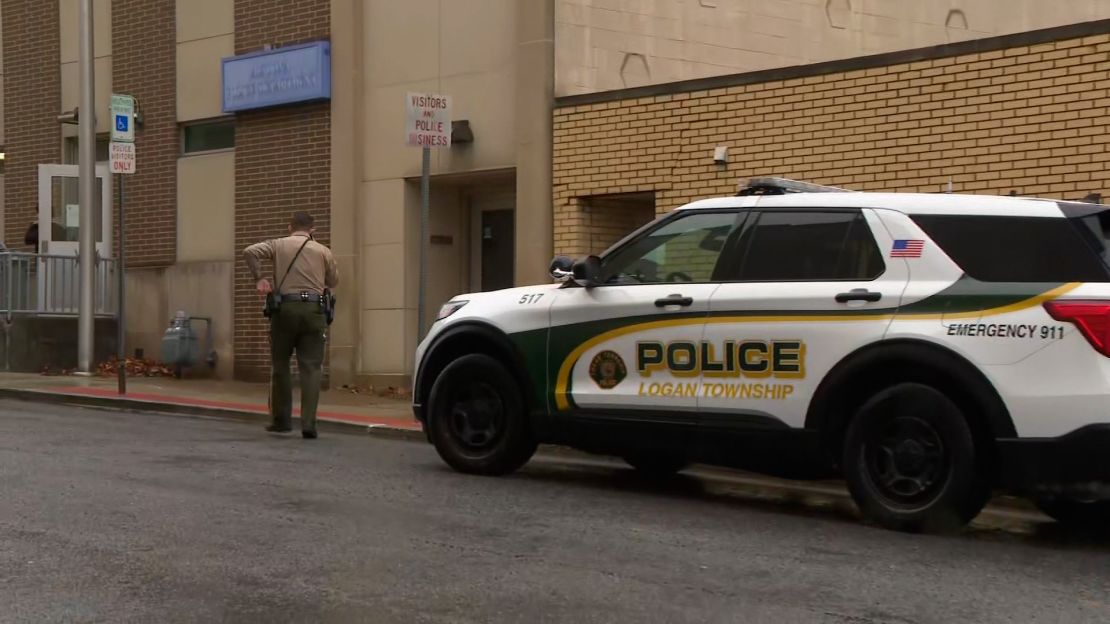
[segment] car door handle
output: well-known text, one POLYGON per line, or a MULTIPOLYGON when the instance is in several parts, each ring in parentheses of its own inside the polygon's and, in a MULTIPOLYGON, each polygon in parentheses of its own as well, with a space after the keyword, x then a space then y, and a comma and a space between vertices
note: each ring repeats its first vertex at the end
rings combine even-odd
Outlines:
POLYGON ((835 297, 836 302, 841 303, 845 303, 851 301, 857 301, 876 302, 882 299, 882 293, 871 291, 861 288, 859 289, 854 289, 848 292, 839 293, 835 297))
POLYGON ((655 301, 655 306, 657 307, 678 306, 687 307, 693 304, 693 298, 684 296, 677 294, 673 294, 666 297, 657 299, 655 301))

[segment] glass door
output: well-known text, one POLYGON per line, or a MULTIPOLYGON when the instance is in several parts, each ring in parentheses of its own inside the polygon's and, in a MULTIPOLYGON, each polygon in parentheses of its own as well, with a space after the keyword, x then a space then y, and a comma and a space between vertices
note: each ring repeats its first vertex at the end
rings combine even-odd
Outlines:
MULTIPOLYGON (((77 259, 80 235, 79 175, 77 165, 40 165, 38 184, 39 261, 37 266, 38 308, 43 312, 75 313, 78 307, 79 275, 77 259)), ((94 195, 94 238, 97 257, 104 259, 113 257, 112 234, 112 206, 110 177, 107 164, 96 164, 96 191, 94 195)), ((96 297, 97 313, 107 312, 113 305, 108 296, 110 272, 108 263, 98 263, 96 297)))

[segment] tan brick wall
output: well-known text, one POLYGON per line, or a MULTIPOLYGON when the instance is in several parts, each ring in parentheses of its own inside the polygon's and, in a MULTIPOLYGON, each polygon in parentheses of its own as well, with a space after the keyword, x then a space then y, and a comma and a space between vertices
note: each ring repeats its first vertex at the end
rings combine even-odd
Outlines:
POLYGON ((33 0, 2 0, 2 12, 4 74, 5 176, 4 185, 5 241, 10 247, 23 249, 24 234, 29 224, 37 221, 37 169, 39 164, 61 162, 61 129, 55 117, 59 114, 60 86, 59 4, 55 1, 33 0))
MULTIPOLYGON (((269 374, 268 324, 261 314, 261 304, 251 279, 239 254, 248 244, 286 234, 289 215, 296 210, 307 210, 315 217, 318 241, 328 245, 330 225, 330 104, 324 103, 285 107, 271 110, 242 112, 237 115, 235 163, 235 236, 236 254, 234 330, 235 376, 242 379, 266 379, 269 374)), ((328 0, 237 0, 235 6, 235 49, 237 54, 259 50, 266 44, 276 47, 329 38, 330 5, 328 0)))
POLYGON ((137 173, 127 176, 125 209, 127 214, 126 250, 128 267, 163 267, 175 263, 177 236, 177 160, 179 153, 179 136, 176 115, 176 49, 175 0, 114 0, 112 8, 112 69, 113 91, 134 95, 144 118, 144 126, 136 131, 137 173))
POLYGON ((760 175, 778 175, 861 190, 938 192, 951 179, 957 192, 1026 195, 1078 199, 1090 192, 1106 193, 1110 184, 1110 131, 1106 107, 1110 74, 1110 34, 1092 36, 839 73, 556 108, 554 124, 555 253, 578 255, 589 247, 590 231, 580 198, 601 194, 654 191, 660 213, 697 198, 735 194, 737 181, 760 175), (730 165, 722 171, 712 162, 713 147, 730 146, 730 165))

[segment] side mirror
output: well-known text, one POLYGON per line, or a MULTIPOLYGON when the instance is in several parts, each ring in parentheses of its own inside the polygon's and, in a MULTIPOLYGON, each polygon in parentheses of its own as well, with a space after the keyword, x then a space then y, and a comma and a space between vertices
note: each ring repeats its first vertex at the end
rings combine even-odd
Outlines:
POLYGON ((574 263, 572 259, 566 256, 557 256, 552 261, 549 268, 549 274, 554 281, 563 283, 569 281, 573 276, 573 267, 574 263))
POLYGON ((574 263, 572 270, 574 282, 580 286, 590 288, 599 285, 600 281, 601 261, 599 257, 591 255, 574 263))

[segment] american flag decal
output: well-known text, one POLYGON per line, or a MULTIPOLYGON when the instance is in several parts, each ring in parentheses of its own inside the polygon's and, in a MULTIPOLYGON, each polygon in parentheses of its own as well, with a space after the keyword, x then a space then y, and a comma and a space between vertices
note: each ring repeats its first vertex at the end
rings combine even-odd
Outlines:
POLYGON ((895 258, 920 258, 924 247, 924 241, 913 239, 902 239, 894 241, 890 253, 890 257, 895 258))

